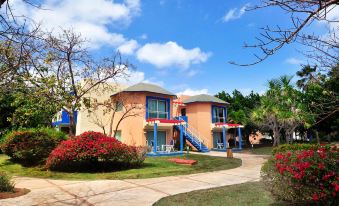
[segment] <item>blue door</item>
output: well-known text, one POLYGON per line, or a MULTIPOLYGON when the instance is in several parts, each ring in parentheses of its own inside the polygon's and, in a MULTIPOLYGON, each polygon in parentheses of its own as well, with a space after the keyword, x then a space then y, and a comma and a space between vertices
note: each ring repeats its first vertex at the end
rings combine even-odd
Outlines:
MULTIPOLYGON (((158 145, 161 150, 161 146, 166 144, 166 132, 162 131, 158 131, 157 134, 157 147, 158 145)), ((154 131, 147 131, 146 138, 147 142, 147 146, 153 146, 154 136, 154 131)))

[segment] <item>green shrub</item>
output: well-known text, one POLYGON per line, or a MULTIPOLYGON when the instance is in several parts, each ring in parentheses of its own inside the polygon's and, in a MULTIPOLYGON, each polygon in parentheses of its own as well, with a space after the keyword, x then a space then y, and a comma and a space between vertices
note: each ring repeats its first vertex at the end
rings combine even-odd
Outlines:
POLYGON ((280 147, 281 150, 277 151, 274 157, 264 164, 261 171, 262 178, 267 188, 278 200, 282 200, 290 202, 294 204, 303 204, 334 205, 338 205, 339 201, 339 172, 337 160, 338 160, 339 154, 338 148, 334 147, 331 148, 327 146, 326 147, 310 145, 308 146, 300 145, 298 146, 286 146, 280 147), (301 149, 306 147, 310 147, 307 149, 301 149))
POLYGON ((2 172, 0 172, 0 192, 14 192, 14 185, 12 181, 10 180, 9 176, 2 172))
POLYGON ((59 142, 66 139, 66 135, 51 128, 41 128, 37 129, 28 129, 17 131, 9 132, 5 137, 1 146, 2 151, 6 154, 11 157, 11 159, 20 163, 24 165, 31 165, 42 164, 46 159, 49 155, 52 150, 59 144, 59 142))
POLYGON ((305 144, 283 144, 276 147, 272 150, 272 154, 274 155, 278 153, 289 151, 310 150, 308 149, 315 150, 317 149, 321 146, 317 144, 307 144, 303 143, 305 144))

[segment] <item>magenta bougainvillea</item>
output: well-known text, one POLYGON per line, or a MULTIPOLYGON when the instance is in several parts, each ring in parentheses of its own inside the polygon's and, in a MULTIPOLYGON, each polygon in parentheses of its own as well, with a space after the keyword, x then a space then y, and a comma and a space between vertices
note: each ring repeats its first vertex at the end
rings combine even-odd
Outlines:
POLYGON ((335 146, 319 146, 304 150, 289 150, 284 148, 282 152, 276 152, 273 158, 263 168, 264 179, 272 191, 272 193, 280 199, 292 202, 302 203, 313 203, 334 205, 338 203, 339 195, 338 152, 338 148, 335 146))
POLYGON ((113 169, 120 169, 114 167, 129 166, 139 166, 145 160, 145 152, 140 148, 132 146, 129 146, 121 142, 116 139, 97 132, 86 132, 78 136, 72 137, 69 140, 63 141, 52 151, 47 161, 46 166, 48 169, 63 170, 71 169, 82 170, 90 169, 87 167, 96 168, 101 167, 113 169))

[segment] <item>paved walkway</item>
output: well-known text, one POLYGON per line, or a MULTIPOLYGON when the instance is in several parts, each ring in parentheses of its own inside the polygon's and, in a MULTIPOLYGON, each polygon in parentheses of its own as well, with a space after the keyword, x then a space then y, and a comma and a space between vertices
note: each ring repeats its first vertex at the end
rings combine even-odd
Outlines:
MULTIPOLYGON (((26 195, 16 198, 0 200, 0 206, 14 205, 16 206, 25 205, 82 205, 117 205, 121 206, 126 205, 138 206, 151 205, 155 202, 163 197, 176 194, 195 190, 211 188, 253 181, 258 181, 260 178, 260 170, 261 166, 265 160, 263 156, 244 154, 235 154, 234 156, 242 159, 242 166, 234 169, 188 175, 143 179, 109 180, 83 181, 76 181, 56 180, 32 178, 20 177, 15 178, 16 187, 23 188, 27 188, 32 191, 26 195)), ((209 152, 202 155, 225 156, 225 153, 217 152, 209 152)))

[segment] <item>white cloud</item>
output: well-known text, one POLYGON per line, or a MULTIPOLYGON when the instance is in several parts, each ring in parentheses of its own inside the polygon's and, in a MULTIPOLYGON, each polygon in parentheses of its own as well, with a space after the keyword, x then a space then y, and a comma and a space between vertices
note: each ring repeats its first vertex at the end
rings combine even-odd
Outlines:
POLYGON ((117 48, 121 54, 131 55, 135 53, 134 52, 139 46, 138 42, 135 40, 131 40, 129 41, 128 41, 124 43, 117 48))
POLYGON ((191 70, 186 73, 186 74, 188 77, 192 77, 199 73, 199 71, 197 70, 191 70))
POLYGON ((332 7, 334 8, 328 9, 329 10, 326 17, 326 18, 331 21, 330 22, 326 22, 331 30, 338 31, 339 29, 339 7, 337 6, 332 7))
POLYGON ((192 64, 196 64, 206 62, 211 54, 209 53, 202 52, 200 48, 186 49, 179 45, 175 42, 170 41, 164 44, 158 43, 150 43, 146 44, 137 51, 137 59, 142 62, 146 62, 154 65, 158 68, 163 68, 173 66, 177 66, 183 68, 188 68, 192 64))
POLYGON ((181 92, 178 92, 177 95, 187 95, 192 96, 202 94, 208 94, 208 89, 193 90, 193 89, 188 88, 181 92))
POLYGON ((122 77, 115 80, 120 84, 125 85, 133 85, 141 82, 144 81, 145 77, 145 76, 144 72, 131 70, 126 71, 127 77, 122 77))
POLYGON ((147 34, 143 34, 140 36, 141 37, 139 38, 144 40, 148 38, 148 35, 147 34))
POLYGON ((151 79, 147 79, 141 82, 152 84, 154 84, 162 87, 163 85, 164 87, 164 82, 162 81, 156 80, 153 78, 149 78, 151 79))
POLYGON ((57 33, 64 29, 68 29, 72 28, 75 32, 81 33, 82 37, 91 42, 90 47, 95 49, 105 45, 115 46, 116 47, 128 41, 124 37, 123 35, 109 31, 108 27, 119 27, 128 26, 132 19, 132 18, 140 14, 140 0, 125 0, 121 3, 117 3, 113 1, 101 0, 91 1, 93 0, 83 0, 79 1, 71 0, 46 0, 41 3, 42 9, 36 8, 22 2, 22 0, 14 0, 13 2, 15 10, 14 11, 15 15, 23 15, 30 18, 37 23, 40 23, 43 29, 57 33))
POLYGON ((303 61, 303 60, 292 57, 285 60, 285 62, 289 64, 296 65, 300 65, 306 62, 303 61))
POLYGON ((241 18, 245 13, 247 8, 248 8, 250 4, 245 4, 244 6, 239 9, 237 8, 230 9, 222 18, 222 20, 223 22, 227 22, 233 20, 241 18))

